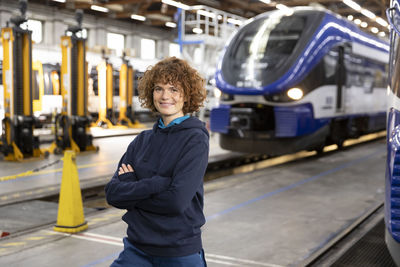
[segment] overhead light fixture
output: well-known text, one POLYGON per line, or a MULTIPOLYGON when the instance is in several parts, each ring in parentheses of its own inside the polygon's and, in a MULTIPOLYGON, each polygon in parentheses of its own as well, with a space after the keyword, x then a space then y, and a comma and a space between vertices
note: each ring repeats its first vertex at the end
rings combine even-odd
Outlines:
POLYGON ((368 23, 366 22, 361 22, 360 26, 363 28, 366 28, 368 25, 368 23))
POLYGON ((180 2, 178 2, 171 0, 162 0, 161 2, 169 5, 177 7, 182 9, 187 10, 189 9, 189 6, 184 4, 180 2))
POLYGON ((200 28, 196 28, 198 27, 194 28, 193 29, 192 31, 197 34, 199 34, 203 33, 203 30, 200 28))
POLYGON ((355 24, 360 25, 361 24, 361 20, 359 19, 355 19, 354 22, 355 24))
POLYGON ((343 0, 343 3, 347 5, 357 11, 361 11, 362 8, 360 8, 362 7, 353 1, 351 0, 343 0))
POLYGON ((91 5, 91 9, 97 11, 106 13, 109 12, 108 8, 107 8, 100 6, 95 5, 91 5))
POLYGON ((203 10, 199 9, 201 10, 197 10, 197 13, 204 16, 209 17, 214 19, 216 16, 214 13, 203 10))
POLYGON ((177 24, 176 26, 176 23, 172 22, 167 22, 166 21, 165 26, 172 28, 176 28, 177 24))
POLYGON ((383 19, 379 17, 377 19, 376 17, 376 22, 382 26, 385 27, 389 26, 388 25, 388 23, 383 19))
POLYGON ((369 30, 371 30, 371 32, 375 34, 379 32, 378 28, 374 27, 373 27, 369 30))
POLYGON ((271 0, 258 0, 266 4, 270 4, 271 2, 271 0))
POLYGON ((370 11, 366 9, 362 9, 361 12, 362 14, 371 19, 375 19, 376 17, 376 15, 370 11))
POLYGON ((146 17, 140 15, 134 14, 132 14, 131 17, 131 19, 142 21, 145 21, 146 19, 146 17))
POLYGON ((381 37, 385 37, 386 36, 385 32, 381 31, 381 33, 380 31, 378 35, 381 37))
POLYGON ((348 15, 347 18, 347 19, 351 21, 355 18, 351 15, 348 15))
POLYGON ((55 2, 65 3, 67 1, 65 0, 52 0, 55 2))
POLYGON ((227 22, 233 24, 237 25, 239 26, 243 24, 242 21, 238 20, 239 19, 227 18, 227 22))
POLYGON ((293 10, 288 7, 285 5, 281 4, 277 4, 275 7, 280 10, 285 12, 286 15, 289 16, 293 14, 293 10))

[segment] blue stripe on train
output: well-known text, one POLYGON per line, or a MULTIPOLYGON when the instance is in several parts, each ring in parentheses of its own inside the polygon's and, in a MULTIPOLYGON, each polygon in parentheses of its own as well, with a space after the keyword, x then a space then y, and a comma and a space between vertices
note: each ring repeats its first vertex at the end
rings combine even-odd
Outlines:
POLYGON ((328 119, 314 119, 312 104, 308 103, 300 105, 287 107, 274 107, 275 123, 276 127, 275 132, 275 137, 293 137, 305 135, 312 133, 319 129, 331 121, 328 119))
MULTIPOLYGON (((336 117, 328 118, 315 119, 312 106, 310 103, 300 105, 283 107, 278 106, 274 107, 275 126, 275 138, 284 138, 300 136, 311 134, 329 123, 336 117)), ((219 107, 211 110, 210 121, 210 125, 211 131, 227 134, 228 133, 230 124, 230 105, 220 105, 219 107)), ((348 127, 351 127, 351 119, 363 116, 369 116, 367 131, 374 131, 382 129, 385 127, 385 112, 380 112, 375 114, 361 114, 344 116, 340 116, 341 119, 350 119, 348 127)))
POLYGON ((228 105, 222 105, 222 103, 219 107, 215 108, 212 109, 210 115, 210 127, 211 131, 215 132, 224 133, 228 133, 230 121, 230 106, 228 105))

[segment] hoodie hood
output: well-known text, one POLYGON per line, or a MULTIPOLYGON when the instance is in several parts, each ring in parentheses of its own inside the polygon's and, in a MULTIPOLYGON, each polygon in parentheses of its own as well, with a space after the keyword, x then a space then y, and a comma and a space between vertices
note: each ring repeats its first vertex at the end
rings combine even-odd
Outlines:
POLYGON ((162 143, 169 143, 171 140, 171 138, 179 138, 181 132, 187 130, 193 131, 200 130, 205 134, 209 140, 209 135, 208 131, 205 126, 205 123, 201 121, 196 117, 191 116, 187 119, 183 121, 179 124, 164 128, 159 128, 158 123, 159 117, 153 126, 152 134, 150 136, 150 141, 144 155, 144 161, 147 162, 150 154, 151 154, 156 150, 158 150, 162 143), (160 136, 157 139, 156 136, 160 136))

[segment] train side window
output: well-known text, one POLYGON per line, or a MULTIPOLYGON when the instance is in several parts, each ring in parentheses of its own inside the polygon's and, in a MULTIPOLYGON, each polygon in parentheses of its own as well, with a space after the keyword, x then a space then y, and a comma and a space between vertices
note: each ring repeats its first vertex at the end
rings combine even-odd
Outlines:
POLYGON ((365 72, 362 79, 363 81, 364 92, 367 93, 372 93, 373 91, 374 86, 374 82, 375 78, 373 73, 371 72, 365 72))
POLYGON ((325 72, 325 83, 328 84, 334 84, 335 82, 335 77, 338 60, 338 53, 337 49, 332 49, 324 56, 323 60, 325 72))
POLYGON ((390 62, 391 66, 391 71, 390 69, 391 75, 390 79, 391 77, 390 86, 392 91, 395 95, 400 96, 400 76, 399 78, 400 72, 400 45, 399 36, 395 34, 395 39, 393 47, 393 55, 394 55, 390 62))

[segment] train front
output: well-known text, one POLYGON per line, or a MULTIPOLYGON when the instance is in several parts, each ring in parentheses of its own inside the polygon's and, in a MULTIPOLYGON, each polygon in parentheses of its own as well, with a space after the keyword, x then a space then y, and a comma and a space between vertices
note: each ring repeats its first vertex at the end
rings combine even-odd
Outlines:
POLYGON ((391 4, 392 8, 388 10, 388 16, 391 26, 390 45, 390 70, 389 75, 388 98, 387 141, 387 158, 385 184, 386 189, 385 196, 385 241, 392 257, 398 266, 400 266, 400 48, 400 31, 400 5, 398 0, 394 0, 391 4))
POLYGON ((293 11, 289 13, 277 10, 260 15, 242 27, 226 46, 223 57, 217 69, 216 78, 217 87, 222 91, 220 107, 212 110, 210 123, 212 131, 220 133, 220 143, 222 148, 242 152, 265 153, 270 155, 283 154, 310 147, 315 147, 321 145, 313 142, 319 139, 311 133, 318 135, 318 128, 324 128, 312 119, 312 108, 308 105, 298 105, 297 101, 306 93, 296 87, 309 71, 294 69, 295 63, 299 64, 299 60, 310 40, 324 18, 325 12, 304 8, 293 11))

